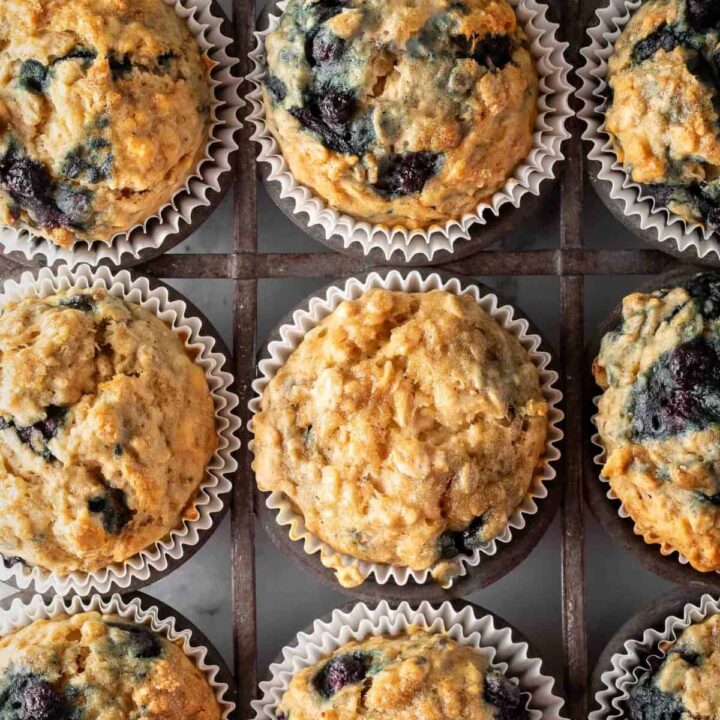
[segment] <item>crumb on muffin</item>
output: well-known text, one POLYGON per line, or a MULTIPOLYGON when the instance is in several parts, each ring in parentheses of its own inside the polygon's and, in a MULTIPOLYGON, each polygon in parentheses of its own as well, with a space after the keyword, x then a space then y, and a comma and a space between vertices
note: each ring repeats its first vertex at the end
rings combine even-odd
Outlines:
POLYGON ((0 549, 8 564, 19 561, 55 572, 93 571, 136 554, 179 526, 194 497, 217 445, 213 402, 203 369, 190 358, 180 338, 153 313, 99 289, 73 290, 42 298, 33 296, 4 306, 0 321, 0 549))
POLYGON ((121 617, 89 612, 47 620, 39 620, 0 639, 0 717, 15 720, 58 720, 74 718, 146 718, 150 720, 220 720, 220 709, 208 680, 178 646, 153 631, 150 626, 135 624, 121 617))
POLYGON ((504 0, 431 0, 421 3, 399 0, 290 0, 278 28, 266 37, 267 75, 263 90, 268 127, 277 140, 294 177, 324 199, 334 209, 368 222, 422 228, 462 217, 499 191, 530 151, 537 110, 538 78, 528 42, 510 5, 504 0))
MULTIPOLYGON (((537 368, 520 342, 483 311, 471 296, 445 292, 409 293, 372 289, 354 301, 346 301, 307 334, 263 391, 260 410, 254 418, 254 469, 260 490, 284 493, 303 517, 306 528, 338 552, 366 561, 427 569, 461 554, 469 554, 504 530, 512 513, 528 494, 545 451, 548 407, 542 392, 537 368)), ((357 584, 362 578, 344 578, 348 584, 357 584)))
POLYGON ((108 242, 116 233, 124 232, 158 212, 184 184, 204 155, 211 118, 212 96, 209 79, 210 59, 202 53, 186 22, 161 0, 4 0, 0 4, 0 186, 0 223, 26 229, 67 249, 79 240, 108 242))
POLYGON ((634 293, 623 300, 620 325, 604 336, 594 367, 595 379, 603 390, 595 420, 607 456, 602 473, 648 543, 659 543, 665 553, 677 551, 687 558, 695 569, 706 572, 720 570, 720 323, 720 274, 705 272, 673 287, 650 293, 634 293))
POLYGON ((720 225, 720 122, 717 99, 720 88, 720 4, 712 0, 646 0, 635 13, 624 29, 608 62, 609 95, 605 123, 615 154, 633 180, 642 186, 643 192, 687 221, 714 227, 720 225))

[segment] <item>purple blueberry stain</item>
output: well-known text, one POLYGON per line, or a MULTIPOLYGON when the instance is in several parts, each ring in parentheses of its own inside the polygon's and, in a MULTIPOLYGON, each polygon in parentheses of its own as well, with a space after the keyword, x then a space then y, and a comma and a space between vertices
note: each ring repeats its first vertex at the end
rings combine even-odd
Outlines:
POLYGON ((162 645, 157 635, 151 630, 145 626, 118 622, 106 622, 106 626, 119 630, 124 634, 120 644, 127 648, 128 652, 134 657, 144 659, 152 659, 160 656, 162 652, 162 645))

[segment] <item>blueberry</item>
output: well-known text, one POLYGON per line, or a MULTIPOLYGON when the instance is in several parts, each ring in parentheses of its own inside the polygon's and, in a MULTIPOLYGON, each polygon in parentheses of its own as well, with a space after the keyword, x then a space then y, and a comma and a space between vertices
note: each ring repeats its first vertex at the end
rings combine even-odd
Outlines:
POLYGON ((501 673, 492 670, 487 673, 485 678, 484 699, 488 704, 494 707, 497 711, 494 715, 499 720, 527 720, 529 716, 523 696, 518 686, 507 679, 501 673))
POLYGON ((359 155, 364 154, 372 144, 375 138, 370 112, 354 118, 351 123, 335 122, 347 116, 350 103, 342 93, 334 93, 321 98, 311 95, 302 107, 291 108, 289 112, 307 129, 317 134, 325 146, 336 152, 359 155))
POLYGON ((319 694, 327 699, 347 685, 355 684, 364 681, 371 663, 371 657, 361 652, 355 652, 336 656, 328 661, 313 678, 312 682, 314 687, 319 694))
POLYGON ((48 70, 43 64, 36 60, 31 59, 23 62, 20 68, 18 81, 20 86, 27 91, 38 94, 43 93, 47 86, 48 78, 48 70))
POLYGON ((127 643, 133 656, 138 658, 149 659, 158 657, 162 651, 162 645, 157 635, 148 628, 144 626, 117 622, 106 622, 107 626, 120 630, 128 634, 127 643))
POLYGON ((17 556, 6 556, 2 555, 2 562, 5 567, 9 569, 13 567, 18 564, 24 565, 25 563, 23 559, 17 556))
POLYGON ((92 312, 95 308, 93 297, 90 295, 80 293, 69 297, 62 300, 60 304, 65 307, 84 312, 92 312))
POLYGON ((318 0, 311 6, 316 16, 318 25, 323 23, 343 11, 348 6, 348 0, 318 0))
POLYGON ((356 108, 356 101, 353 93, 329 93, 323 97, 319 104, 320 113, 323 121, 332 127, 340 127, 347 123, 351 118, 356 108))
POLYGON ((34 427, 38 429, 45 439, 48 440, 56 436, 60 426, 63 422, 67 412, 66 408, 53 405, 45 407, 46 415, 45 419, 35 423, 34 427))
POLYGON ((67 720, 75 716, 75 709, 71 708, 68 700, 55 690, 50 683, 33 673, 19 671, 12 669, 6 670, 0 681, 0 717, 10 720, 67 720))
POLYGON ((66 61, 77 60, 81 60, 84 66, 88 67, 93 63, 97 56, 97 52, 86 48, 79 47, 74 49, 68 53, 57 58, 53 64, 55 64, 66 61))
POLYGON ((288 720, 288 716, 286 713, 278 711, 275 715, 275 719, 278 720, 288 720))
POLYGON ((113 452, 114 456, 118 457, 122 456, 123 452, 123 447, 119 444, 117 444, 114 448, 113 452))
POLYGON ((648 195, 654 199, 657 205, 666 206, 673 200, 673 188, 666 184, 641 184, 644 194, 648 195))
POLYGON ((379 179, 374 187, 382 195, 389 197, 403 196, 420 192, 426 183, 438 170, 442 156, 441 154, 425 151, 411 152, 400 155, 394 155, 381 166, 379 179))
POLYGON ((660 50, 670 52, 679 45, 683 44, 684 36, 676 31, 675 26, 669 26, 664 23, 650 34, 635 44, 632 54, 634 62, 639 63, 643 62, 651 58, 660 50))
POLYGON ((681 389, 690 390, 706 382, 716 370, 718 365, 718 359, 713 349, 703 340, 696 340, 676 347, 670 354, 668 366, 673 379, 681 389))
POLYGON ((273 75, 269 76, 266 86, 272 100, 279 103, 283 101, 287 95, 287 89, 284 83, 280 79, 273 75))
POLYGON ((686 0, 686 15, 689 23, 694 30, 699 31, 706 31, 716 29, 720 26, 720 4, 715 0, 686 0))
POLYGON ((108 534, 114 535, 118 535, 122 530, 131 520, 135 512, 128 507, 125 492, 117 488, 108 487, 106 493, 95 496, 88 500, 88 510, 93 513, 102 515, 102 523, 105 530, 108 534))
POLYGON ((175 53, 171 51, 167 51, 157 56, 156 59, 157 64, 162 68, 165 69, 169 66, 170 62, 177 57, 175 53))
POLYGON ((668 654, 677 654, 689 665, 695 667, 699 667, 702 660, 701 656, 697 652, 676 646, 670 650, 668 654))
POLYGON ((64 716, 64 703, 63 699, 46 680, 40 680, 35 683, 28 686, 24 692, 22 718, 24 720, 56 720, 64 716))
POLYGON ((60 185, 55 194, 55 202, 58 208, 69 220, 70 224, 76 227, 80 227, 88 219, 91 209, 91 202, 90 193, 84 190, 76 190, 67 185, 60 185))
POLYGON ((685 710, 681 700, 672 694, 662 692, 655 684, 650 673, 641 678, 639 682, 630 689, 627 705, 627 714, 628 720, 681 720, 685 710))
POLYGON ((506 35, 491 34, 477 42, 472 56, 474 60, 480 64, 490 68, 500 70, 512 61, 512 45, 510 37, 506 35))
POLYGON ((311 63, 324 64, 335 62, 340 59, 345 52, 346 44, 345 40, 334 34, 328 31, 321 31, 314 35, 310 47, 310 51, 307 56, 311 63))
POLYGON ((705 319, 712 320, 720 318, 720 273, 714 272, 708 272, 699 274, 681 284, 681 285, 695 301, 698 306, 700 312, 705 319))
POLYGON ((481 532, 486 520, 484 515, 474 519, 466 529, 461 531, 448 531, 439 536, 437 549, 439 558, 446 560, 451 559, 461 554, 471 554, 482 543, 481 532))
POLYGON ((106 55, 111 71, 112 79, 116 81, 128 75, 132 70, 132 65, 129 54, 125 54, 119 58, 111 54, 106 55))

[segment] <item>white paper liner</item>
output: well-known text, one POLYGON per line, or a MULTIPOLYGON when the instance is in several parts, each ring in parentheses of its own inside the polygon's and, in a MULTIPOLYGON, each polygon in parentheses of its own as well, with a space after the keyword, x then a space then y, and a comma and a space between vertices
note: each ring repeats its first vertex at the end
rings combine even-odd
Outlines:
POLYGON ((398 635, 414 624, 433 632, 446 633, 455 641, 475 648, 486 656, 490 664, 518 683, 521 690, 531 696, 528 707, 531 720, 560 720, 563 701, 553 693, 554 680, 542 673, 542 664, 539 659, 530 657, 528 643, 514 640, 511 629, 497 627, 492 615, 477 617, 469 605, 458 611, 448 601, 434 607, 425 601, 416 608, 403 601, 395 610, 384 600, 374 607, 361 603, 346 611, 339 609, 334 610, 329 621, 316 620, 310 632, 299 632, 295 642, 282 649, 282 661, 271 665, 269 669, 269 679, 259 684, 260 698, 252 702, 255 720, 275 720, 275 711, 294 674, 318 662, 348 642, 383 634, 398 635))
POLYGON ((0 637, 28 626, 36 620, 49 620, 65 616, 88 612, 117 615, 135 624, 146 624, 155 632, 179 646, 185 654, 205 676, 214 693, 220 708, 222 720, 227 720, 235 708, 228 685, 217 678, 221 668, 206 661, 208 649, 194 642, 191 630, 177 630, 175 618, 171 617, 161 620, 157 606, 144 608, 137 597, 126 603, 120 595, 116 594, 106 600, 96 595, 84 599, 76 596, 64 602, 62 597, 46 599, 36 594, 27 604, 19 598, 13 600, 9 609, 0 611, 0 637))
POLYGON ((199 319, 190 315, 186 304, 182 300, 170 301, 166 288, 152 289, 146 277, 134 278, 125 270, 113 274, 106 266, 94 270, 83 264, 72 271, 63 265, 56 273, 44 267, 35 275, 26 271, 18 281, 7 280, 0 294, 0 308, 8 301, 35 295, 45 297, 70 288, 103 287, 112 295, 137 304, 159 317, 182 339, 183 343, 195 356, 195 362, 205 370, 208 385, 215 407, 215 418, 218 435, 218 448, 207 465, 204 479, 198 489, 193 505, 198 515, 197 519, 187 520, 159 541, 121 563, 115 563, 96 572, 75 572, 62 576, 38 567, 29 567, 19 563, 8 568, 0 561, 0 581, 12 583, 22 589, 32 587, 38 593, 54 592, 61 595, 73 592, 84 596, 94 591, 105 595, 114 587, 126 588, 134 581, 145 582, 155 573, 166 571, 171 560, 178 560, 189 547, 198 543, 201 532, 208 531, 214 524, 213 516, 224 507, 223 496, 232 489, 230 477, 238 467, 233 455, 239 448, 238 432, 241 422, 233 412, 240 401, 231 388, 233 376, 221 369, 226 360, 222 354, 214 350, 215 339, 202 334, 202 325, 199 319))
POLYGON ((109 243, 78 241, 72 248, 64 249, 28 229, 0 226, 0 245, 6 253, 17 251, 28 260, 43 258, 41 262, 50 266, 59 261, 73 266, 83 262, 95 266, 104 260, 116 265, 126 260, 128 255, 137 260, 141 252, 150 248, 159 248, 168 237, 179 232, 183 224, 192 224, 194 210, 211 205, 210 194, 221 190, 220 178, 223 174, 232 171, 231 156, 238 146, 236 135, 241 126, 239 114, 244 104, 240 97, 239 90, 242 80, 234 76, 232 71, 237 62, 229 53, 232 39, 222 33, 222 18, 213 14, 211 0, 163 0, 165 4, 173 6, 177 15, 186 21, 202 52, 207 53, 213 62, 209 81, 212 88, 211 122, 204 154, 182 187, 175 191, 170 201, 143 222, 124 232, 114 234, 109 243))
POLYGON ((615 654, 611 659, 611 669, 602 674, 601 681, 605 687, 595 695, 595 701, 600 707, 589 714, 589 720, 603 720, 624 717, 622 706, 628 699, 630 690, 649 668, 647 661, 650 656, 665 658, 665 653, 658 648, 661 641, 674 642, 684 630, 720 612, 720 603, 710 595, 704 594, 698 604, 687 603, 684 607, 682 616, 671 616, 666 619, 663 630, 646 629, 641 639, 628 639, 624 644, 624 652, 615 654))
MULTIPOLYGON (((491 293, 481 296, 476 285, 463 286, 459 279, 443 280, 436 272, 423 277, 417 270, 404 275, 394 269, 384 277, 374 272, 363 280, 351 278, 341 287, 331 285, 324 298, 312 297, 308 310, 296 310, 293 314, 293 322, 282 326, 279 331, 282 341, 272 341, 268 347, 270 358, 261 360, 258 366, 260 376, 252 385, 256 395, 248 405, 253 415, 259 411, 263 390, 308 332, 346 300, 356 300, 367 290, 373 288, 410 292, 426 292, 439 289, 458 295, 470 294, 486 313, 520 341, 538 370, 543 395, 548 404, 548 436, 546 450, 541 466, 536 470, 528 495, 512 514, 504 531, 494 539, 483 543, 469 555, 462 555, 451 561, 441 561, 444 566, 455 565, 446 586, 450 588, 455 578, 467 575, 470 568, 479 566, 483 555, 491 556, 496 554, 499 542, 508 543, 512 540, 512 530, 524 529, 527 517, 538 512, 537 502, 548 495, 546 484, 557 476, 553 465, 560 457, 558 445, 564 435, 558 427, 564 416, 559 408, 563 395, 556 387, 559 375, 548 367, 552 357, 539 349, 541 337, 528 333, 529 325, 524 318, 514 318, 515 310, 509 305, 499 306, 498 297, 491 293)), ((292 540, 301 540, 306 554, 320 553, 321 562, 327 567, 336 568, 338 559, 344 568, 355 566, 363 580, 371 577, 381 585, 392 581, 401 587, 410 582, 423 584, 431 580, 432 568, 418 571, 402 566, 368 562, 338 552, 305 529, 304 517, 295 510, 290 500, 283 492, 264 493, 263 500, 268 508, 277 512, 276 522, 287 527, 292 540)))
MULTIPOLYGON (((246 119, 256 127, 251 139, 261 145, 257 160, 270 166, 268 180, 281 183, 280 198, 292 198, 295 213, 306 213, 308 226, 321 226, 326 238, 339 235, 345 249, 357 243, 365 254, 376 248, 380 249, 388 260, 399 251, 407 262, 419 255, 430 261, 440 251, 452 252, 456 241, 469 238, 473 225, 485 225, 507 202, 517 209, 526 194, 538 195, 542 181, 553 178, 556 164, 564 158, 560 145, 570 136, 565 127, 567 119, 573 115, 568 101, 573 89, 567 77, 571 68, 564 55, 567 44, 559 41, 556 35, 559 26, 548 19, 546 5, 536 0, 509 0, 529 40, 529 49, 536 62, 539 79, 538 115, 535 126, 531 153, 514 171, 501 190, 494 194, 490 202, 481 203, 474 212, 449 220, 443 225, 436 224, 425 230, 415 230, 368 223, 330 209, 325 201, 294 179, 275 139, 267 128, 262 93, 262 83, 266 74, 265 37, 279 26, 280 14, 270 14, 268 28, 254 33, 258 44, 249 55, 254 67, 248 78, 254 88, 247 96, 251 109, 246 119)), ((289 0, 284 0, 276 6, 282 13, 289 0)))
POLYGON ((616 41, 634 12, 642 4, 642 0, 609 0, 609 4, 596 12, 599 24, 588 29, 590 44, 581 50, 586 63, 577 71, 582 83, 577 96, 583 101, 579 116, 587 125, 582 137, 592 145, 587 157, 600 165, 598 179, 610 183, 610 197, 617 202, 627 216, 636 218, 642 230, 647 231, 648 236, 677 250, 695 252, 700 259, 714 256, 720 259, 720 243, 716 232, 697 223, 688 222, 659 204, 636 183, 631 178, 618 160, 605 127, 606 80, 608 59, 612 55, 616 41))

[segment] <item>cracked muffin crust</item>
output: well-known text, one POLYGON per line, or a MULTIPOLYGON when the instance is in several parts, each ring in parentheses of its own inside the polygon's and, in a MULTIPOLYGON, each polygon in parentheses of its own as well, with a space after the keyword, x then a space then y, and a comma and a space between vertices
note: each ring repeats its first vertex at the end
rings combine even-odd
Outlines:
MULTIPOLYGON (((542 394, 538 372, 527 351, 467 294, 457 295, 442 291, 409 293, 370 289, 356 301, 346 301, 308 333, 265 388, 253 424, 256 479, 260 490, 284 493, 304 519, 306 529, 338 552, 366 561, 442 571, 444 561, 471 552, 506 529, 509 517, 527 495, 546 448, 548 406, 542 394)), ((363 582, 356 564, 337 568, 340 583, 349 587, 363 582)))
POLYGON ((184 184, 204 154, 210 122, 211 92, 209 81, 210 59, 202 53, 186 24, 164 0, 4 0, 0 5, 0 176, 0 223, 27 229, 67 249, 79 240, 108 242, 114 234, 127 230, 158 212, 184 184))
POLYGON ((692 625, 683 631, 675 642, 662 641, 659 649, 664 653, 664 658, 651 657, 651 669, 640 676, 638 683, 631 688, 627 702, 627 720, 662 720, 666 718, 676 718, 680 720, 694 720, 698 718, 715 718, 720 716, 720 693, 718 682, 720 675, 720 615, 713 615, 708 619, 692 625))
POLYGON ((463 720, 470 717, 474 720, 528 720, 527 696, 498 670, 490 666, 485 656, 474 648, 460 644, 441 632, 433 634, 413 626, 408 632, 394 637, 378 636, 359 642, 350 642, 316 664, 295 674, 276 711, 276 720, 316 720, 320 718, 343 720, 463 720))
POLYGON ((295 179, 321 196, 334 209, 370 222, 419 229, 461 217, 500 190, 531 149, 537 107, 538 75, 525 36, 510 5, 504 0, 425 0, 416 3, 405 0, 290 0, 278 28, 266 37, 267 76, 263 91, 267 125, 276 139, 295 179))
POLYGON ((196 517, 192 502, 217 443, 213 403, 203 369, 191 359, 179 337, 157 317, 143 308, 96 288, 82 291, 69 291, 44 298, 32 297, 5 305, 0 320, 0 550, 8 563, 20 561, 59 573, 95 570, 130 557, 160 539, 186 519, 196 517))
POLYGON ((596 422, 607 456, 602 474, 623 504, 647 543, 660 543, 665 554, 677 549, 695 569, 706 572, 720 570, 720 274, 705 272, 674 287, 647 294, 635 293, 623 299, 621 325, 604 336, 593 370, 597 382, 604 391, 600 399, 596 422))
POLYGON ((67 720, 85 718, 128 720, 141 717, 152 720, 220 720, 220 710, 212 689, 205 677, 179 646, 156 633, 147 625, 134 624, 121 617, 90 612, 48 620, 39 620, 0 639, 0 719, 5 720, 67 720))
POLYGON ((648 0, 636 12, 625 27, 608 62, 609 93, 605 127, 611 137, 614 152, 634 182, 639 183, 656 202, 688 221, 716 227, 720 224, 720 61, 720 5, 714 0, 648 0))

